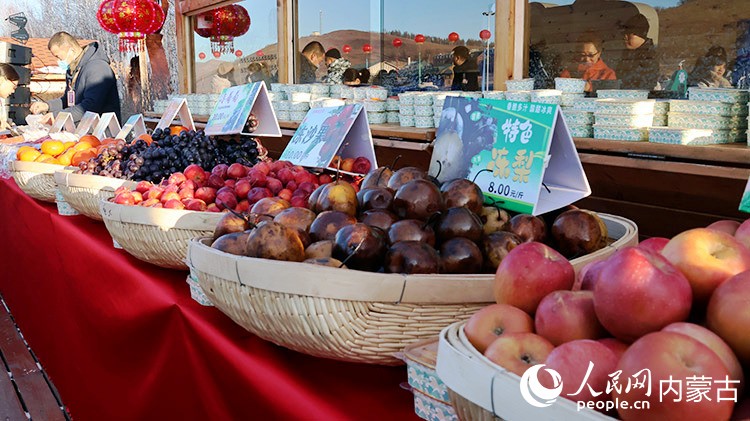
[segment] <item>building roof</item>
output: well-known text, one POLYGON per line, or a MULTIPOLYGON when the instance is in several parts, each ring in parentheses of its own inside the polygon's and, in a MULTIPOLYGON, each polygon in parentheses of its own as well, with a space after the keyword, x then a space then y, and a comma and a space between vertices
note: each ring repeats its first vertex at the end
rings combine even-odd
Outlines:
MULTIPOLYGON (((31 38, 26 42, 25 46, 31 48, 33 56, 31 66, 30 66, 32 70, 42 68, 48 66, 57 66, 57 58, 51 54, 51 53, 47 48, 49 38, 31 38)), ((0 37, 0 41, 2 41, 14 44, 21 44, 9 37, 0 37)), ((96 41, 92 40, 79 40, 79 43, 84 46, 96 41)))

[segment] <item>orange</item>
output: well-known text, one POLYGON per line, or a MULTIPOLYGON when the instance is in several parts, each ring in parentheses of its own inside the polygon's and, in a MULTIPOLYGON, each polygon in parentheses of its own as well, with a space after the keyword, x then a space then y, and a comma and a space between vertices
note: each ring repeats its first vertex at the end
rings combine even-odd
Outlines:
POLYGON ((111 138, 106 138, 101 141, 101 145, 108 145, 113 144, 117 142, 117 139, 111 138))
POLYGON ((188 131, 188 129, 183 126, 171 126, 170 129, 170 135, 178 135, 183 131, 188 131))
POLYGON ((40 155, 40 152, 34 148, 30 146, 21 146, 17 151, 16 156, 18 160, 25 161, 33 161, 36 157, 40 155))
POLYGON ((53 140, 46 140, 41 145, 41 153, 50 155, 54 156, 58 155, 64 151, 64 146, 61 141, 53 140))
POLYGON ((87 142, 91 147, 95 147, 99 145, 100 143, 99 139, 95 136, 91 135, 84 135, 79 139, 79 143, 82 142, 87 142))
POLYGON ((41 154, 33 161, 36 162, 45 162, 50 159, 54 159, 54 156, 52 156, 48 154, 41 154))
POLYGON ((146 145, 151 145, 151 144, 153 141, 151 135, 147 134, 140 134, 142 135, 138 136, 136 140, 143 140, 148 144, 146 145))
POLYGON ((77 166, 82 162, 85 162, 94 157, 98 156, 96 149, 92 148, 82 151, 76 151, 73 155, 71 159, 70 165, 77 166))

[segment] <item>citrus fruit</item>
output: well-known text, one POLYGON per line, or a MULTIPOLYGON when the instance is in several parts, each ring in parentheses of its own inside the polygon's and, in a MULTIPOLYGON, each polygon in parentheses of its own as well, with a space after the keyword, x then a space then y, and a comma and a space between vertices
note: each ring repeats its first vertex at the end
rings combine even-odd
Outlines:
POLYGON ((61 141, 53 140, 45 140, 41 145, 41 152, 48 155, 55 156, 63 152, 64 146, 61 141))

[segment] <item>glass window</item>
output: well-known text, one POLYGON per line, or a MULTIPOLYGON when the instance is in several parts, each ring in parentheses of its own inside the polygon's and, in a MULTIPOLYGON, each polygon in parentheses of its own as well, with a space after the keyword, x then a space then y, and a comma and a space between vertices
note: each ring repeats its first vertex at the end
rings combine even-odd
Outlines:
POLYGON ((245 0, 235 4, 245 9, 250 20, 250 25, 246 33, 233 39, 230 43, 218 37, 204 37, 198 34, 208 35, 208 32, 200 29, 209 27, 212 23, 200 15, 193 18, 194 32, 194 49, 195 93, 218 93, 226 87, 264 80, 267 84, 278 80, 278 68, 277 47, 278 43, 277 20, 277 2, 273 0, 245 0))

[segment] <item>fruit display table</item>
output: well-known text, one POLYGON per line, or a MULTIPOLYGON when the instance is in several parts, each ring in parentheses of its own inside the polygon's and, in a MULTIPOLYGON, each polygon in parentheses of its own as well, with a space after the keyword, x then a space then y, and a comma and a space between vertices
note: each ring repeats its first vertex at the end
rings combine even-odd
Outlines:
POLYGON ((201 306, 190 298, 185 272, 161 269, 137 260, 114 247, 104 225, 82 216, 59 216, 53 204, 41 204, 22 193, 12 181, 4 180, 0 182, 0 212, 5 222, 0 226, 3 275, 0 279, 0 291, 27 340, 77 420, 185 419, 415 419, 412 396, 398 386, 407 379, 404 367, 383 367, 346 363, 310 357, 270 344, 248 333, 214 308, 201 306))

